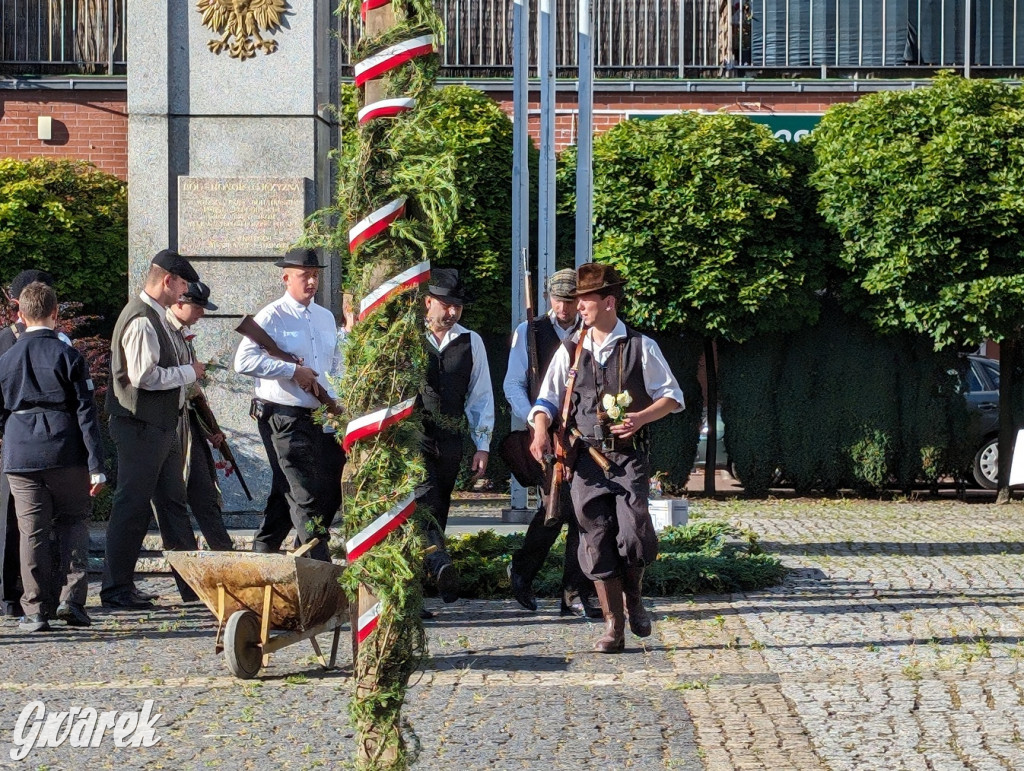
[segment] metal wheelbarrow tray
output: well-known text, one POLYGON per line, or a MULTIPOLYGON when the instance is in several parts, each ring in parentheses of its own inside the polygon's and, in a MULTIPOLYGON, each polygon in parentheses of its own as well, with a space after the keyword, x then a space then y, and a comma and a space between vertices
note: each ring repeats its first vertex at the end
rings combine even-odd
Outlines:
POLYGON ((345 566, 301 557, 304 548, 292 554, 263 554, 248 552, 207 551, 165 552, 166 560, 192 588, 218 619, 215 653, 224 652, 228 668, 237 678, 252 679, 268 664, 270 654, 288 645, 309 639, 323 667, 334 668, 341 628, 348 620, 348 600, 338 581, 345 566), (330 631, 334 632, 329 662, 325 659, 314 636, 330 631))

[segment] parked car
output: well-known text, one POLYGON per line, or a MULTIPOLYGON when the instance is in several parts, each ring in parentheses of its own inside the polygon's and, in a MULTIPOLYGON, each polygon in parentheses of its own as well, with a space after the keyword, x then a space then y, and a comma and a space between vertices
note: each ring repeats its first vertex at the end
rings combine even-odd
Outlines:
POLYGON ((973 431, 976 432, 978 446, 972 466, 973 478, 980 487, 993 490, 997 488, 999 401, 998 395, 1000 372, 1000 361, 971 354, 968 358, 970 365, 966 373, 965 396, 969 410, 972 414, 973 431))

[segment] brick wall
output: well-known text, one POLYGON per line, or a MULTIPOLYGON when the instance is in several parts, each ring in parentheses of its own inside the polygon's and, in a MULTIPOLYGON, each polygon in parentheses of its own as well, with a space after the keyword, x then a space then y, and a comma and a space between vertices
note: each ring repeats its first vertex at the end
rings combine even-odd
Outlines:
POLYGON ((0 90, 0 151, 4 156, 23 159, 39 156, 67 157, 91 161, 100 169, 123 179, 127 179, 127 119, 126 96, 123 91, 42 91, 0 90), (37 139, 37 120, 38 116, 50 116, 52 120, 52 140, 46 141, 37 139))
MULTIPOLYGON (((821 114, 834 103, 855 101, 860 95, 849 93, 827 94, 782 94, 738 95, 734 92, 712 93, 672 92, 595 93, 594 101, 594 126, 597 133, 607 130, 626 118, 627 113, 642 111, 660 111, 693 110, 753 113, 798 113, 821 114)), ((577 101, 575 93, 558 93, 556 100, 556 126, 555 133, 556 151, 560 151, 575 141, 577 101)), ((528 122, 530 134, 538 144, 540 130, 539 97, 531 93, 528 122)), ((512 93, 495 91, 489 93, 511 117, 513 113, 512 93)))

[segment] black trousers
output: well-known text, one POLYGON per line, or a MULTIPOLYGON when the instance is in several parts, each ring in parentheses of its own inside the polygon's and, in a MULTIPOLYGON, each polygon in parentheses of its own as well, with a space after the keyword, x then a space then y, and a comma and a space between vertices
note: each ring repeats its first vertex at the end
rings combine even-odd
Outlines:
POLYGON ((580 541, 579 527, 574 512, 568 484, 560 487, 560 503, 561 523, 553 526, 545 525, 546 512, 543 500, 528 527, 523 546, 512 555, 512 567, 514 572, 532 584, 564 526, 567 528, 562 578, 562 601, 569 606, 578 598, 585 599, 595 596, 593 581, 586 577, 581 570, 578 553, 580 541))
MULTIPOLYGON (((101 593, 101 599, 115 598, 132 589, 134 570, 154 510, 165 550, 195 550, 196 543, 187 509, 187 498, 183 472, 183 462, 178 428, 163 428, 129 417, 111 416, 109 430, 117 448, 118 463, 117 486, 114 494, 111 515, 107 528, 106 556, 101 593)), ((178 575, 173 573, 183 599, 194 597, 194 593, 178 575)))
POLYGON ((441 567, 452 562, 446 550, 444 535, 449 515, 451 500, 461 466, 463 451, 463 436, 442 435, 438 437, 427 437, 421 442, 426 476, 424 482, 416 488, 417 514, 425 529, 428 544, 438 548, 425 557, 425 567, 428 577, 436 578, 441 567))
POLYGON ((253 551, 277 551, 292 526, 296 531, 296 539, 303 544, 315 537, 320 541, 306 556, 330 562, 328 531, 341 504, 341 475, 344 464, 344 454, 334 434, 327 434, 313 420, 309 412, 269 405, 269 414, 257 421, 272 468, 272 488, 262 524, 256 536, 253 551), (287 528, 282 512, 288 511, 287 528))
POLYGON ((5 603, 18 603, 22 595, 20 561, 20 540, 14 501, 6 475, 0 473, 0 599, 5 603))
POLYGON ((657 554, 658 542, 648 507, 649 489, 649 466, 639 453, 605 453, 618 472, 609 480, 588 453, 581 452, 576 463, 571 484, 571 493, 580 531, 579 562, 584 573, 593 580, 603 580, 621 576, 626 566, 642 567, 653 562, 657 554))
POLYGON ((54 608, 48 607, 56 600, 85 604, 88 586, 86 568, 89 541, 88 522, 91 511, 90 485, 88 468, 83 467, 57 468, 9 475, 9 482, 14 496, 20 531, 20 553, 24 591, 21 601, 24 612, 29 615, 50 613, 54 608), (54 573, 54 559, 51 551, 53 533, 60 550, 58 572, 54 573))
MULTIPOLYGON (((224 524, 220 492, 217 486, 217 475, 211 447, 206 439, 198 418, 194 410, 188 409, 188 421, 184 424, 184 428, 191 431, 191 440, 186 488, 189 507, 209 547, 213 550, 228 551, 233 549, 233 544, 224 524)), ((182 436, 183 446, 187 437, 182 436)))

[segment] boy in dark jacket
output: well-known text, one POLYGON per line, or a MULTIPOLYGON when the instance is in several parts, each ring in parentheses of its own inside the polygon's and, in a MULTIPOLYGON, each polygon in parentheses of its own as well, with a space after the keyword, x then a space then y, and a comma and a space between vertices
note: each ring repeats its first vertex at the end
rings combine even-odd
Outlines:
POLYGON ((23 588, 21 630, 36 632, 49 630, 47 599, 60 594, 56 617, 71 626, 86 626, 91 622, 84 608, 87 590, 86 563, 91 496, 99 492, 104 483, 102 446, 91 378, 84 358, 73 348, 62 342, 54 331, 57 315, 57 300, 52 288, 36 281, 23 290, 18 303, 27 328, 9 351, 0 357, 0 431, 3 435, 3 468, 11 487, 21 536, 20 549, 23 588), (51 534, 55 530, 60 548, 59 575, 52 575, 51 534))

